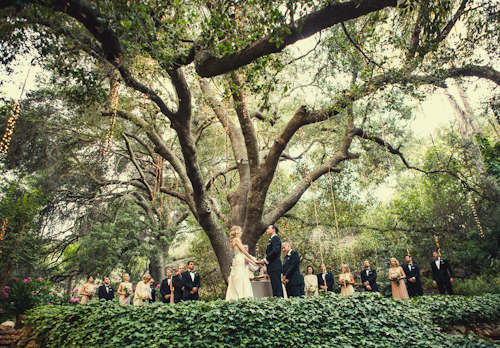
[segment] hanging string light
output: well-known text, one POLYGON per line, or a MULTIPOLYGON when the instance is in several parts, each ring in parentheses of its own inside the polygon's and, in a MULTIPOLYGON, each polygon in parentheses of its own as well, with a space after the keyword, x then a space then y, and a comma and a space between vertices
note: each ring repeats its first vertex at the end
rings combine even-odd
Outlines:
POLYGON ((114 130, 114 126, 116 122, 117 111, 119 95, 119 90, 120 86, 118 78, 113 78, 111 85, 110 95, 111 103, 112 117, 111 124, 109 128, 107 133, 107 137, 106 146, 104 152, 108 152, 111 150, 111 146, 113 141, 114 130))
POLYGON ((471 207, 473 212, 474 218, 478 227, 480 236, 483 238, 485 237, 477 212, 473 200, 472 195, 469 191, 469 203, 471 207))
POLYGON ((0 142, 0 155, 7 153, 11 140, 12 135, 14 131, 14 127, 17 119, 18 119, 20 112, 20 102, 24 93, 27 82, 31 69, 31 67, 35 65, 37 59, 35 57, 31 62, 24 82, 22 88, 19 100, 14 103, 14 107, 11 115, 8 120, 6 130, 0 142))
POLYGON ((17 101, 14 103, 14 107, 10 117, 9 118, 7 122, 7 125, 5 133, 0 143, 0 154, 6 154, 8 150, 16 121, 18 119, 20 111, 19 103, 17 101))
POLYGON ((8 221, 8 218, 5 218, 3 223, 2 226, 1 232, 0 235, 0 241, 2 241, 5 234, 8 221))
POLYGON ((439 255, 442 256, 440 246, 437 235, 436 234, 434 235, 435 239, 436 247, 439 255))

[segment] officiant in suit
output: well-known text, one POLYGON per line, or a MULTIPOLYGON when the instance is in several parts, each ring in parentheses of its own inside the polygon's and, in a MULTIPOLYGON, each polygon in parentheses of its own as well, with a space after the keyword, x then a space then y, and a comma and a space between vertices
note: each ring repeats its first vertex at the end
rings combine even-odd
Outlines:
POLYGON ((361 281, 365 290, 373 292, 378 292, 378 286, 376 282, 377 277, 377 273, 375 269, 370 268, 370 264, 368 260, 364 260, 364 270, 361 271, 361 281))
POLYGON ((433 280, 433 284, 438 287, 440 293, 445 295, 445 287, 450 295, 454 294, 452 286, 454 275, 453 271, 447 260, 442 258, 437 251, 433 251, 433 256, 435 260, 431 262, 432 276, 433 280))
POLYGON ((299 297, 302 295, 303 279, 300 273, 300 257, 298 253, 294 250, 292 250, 290 245, 286 242, 282 244, 282 251, 285 255, 283 263, 283 272, 282 281, 285 285, 287 294, 290 297, 299 297))
POLYGON ((423 292, 422 285, 420 279, 420 273, 418 265, 414 263, 410 255, 405 255, 405 260, 407 264, 402 267, 407 279, 407 284, 406 284, 409 296, 411 297, 418 296, 422 296, 423 292))
POLYGON ((98 289, 98 294, 99 300, 104 299, 108 301, 112 301, 114 297, 114 290, 110 285, 110 281, 109 277, 104 277, 103 281, 103 285, 101 285, 98 289))
POLYGON ((201 284, 201 279, 198 273, 194 271, 194 261, 189 261, 187 265, 188 270, 182 274, 182 283, 184 288, 183 295, 183 301, 190 300, 199 300, 199 295, 198 290, 201 284))
POLYGON ((266 233, 270 239, 268 244, 266 248, 266 257, 258 262, 263 265, 266 264, 266 269, 270 279, 272 288, 273 296, 276 297, 283 297, 283 287, 281 282, 282 266, 280 255, 281 253, 281 240, 277 234, 279 230, 276 225, 271 225, 267 227, 266 233))
POLYGON ((319 289, 324 291, 325 292, 331 292, 333 291, 333 287, 335 282, 333 273, 327 271, 326 266, 323 262, 320 266, 321 273, 317 275, 318 281, 318 285, 319 289))

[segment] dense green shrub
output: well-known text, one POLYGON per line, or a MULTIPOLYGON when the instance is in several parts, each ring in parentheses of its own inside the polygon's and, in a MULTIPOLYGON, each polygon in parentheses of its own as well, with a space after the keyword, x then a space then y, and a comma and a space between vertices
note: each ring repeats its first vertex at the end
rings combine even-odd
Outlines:
POLYGON ((467 324, 485 321, 500 319, 500 294, 487 294, 482 296, 469 296, 471 297, 442 295, 432 296, 426 296, 415 298, 410 301, 414 303, 414 307, 428 312, 433 322, 441 326, 452 324, 467 324))
POLYGON ((307 299, 251 299, 228 302, 220 300, 208 302, 185 302, 175 305, 158 303, 144 307, 122 306, 113 302, 98 302, 87 305, 38 307, 29 312, 25 320, 44 341, 47 347, 100 347, 104 346, 127 347, 327 347, 334 346, 353 347, 494 347, 491 343, 471 337, 449 336, 441 332, 437 325, 458 320, 462 321, 464 316, 470 316, 473 322, 498 315, 500 300, 499 294, 473 298, 436 296, 408 301, 397 300, 370 293, 356 293, 346 298, 333 294, 307 299), (448 312, 447 307, 453 308, 454 314, 448 312))
POLYGON ((497 273, 495 276, 484 274, 476 278, 470 279, 455 279, 453 284, 453 288, 456 294, 468 296, 475 295, 481 295, 489 293, 493 293, 500 294, 500 280, 497 273))

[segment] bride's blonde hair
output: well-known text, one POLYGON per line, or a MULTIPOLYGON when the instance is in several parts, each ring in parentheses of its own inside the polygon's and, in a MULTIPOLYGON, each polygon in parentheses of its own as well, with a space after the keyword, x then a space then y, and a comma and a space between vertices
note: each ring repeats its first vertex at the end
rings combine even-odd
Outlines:
POLYGON ((239 237, 239 235, 242 231, 240 226, 233 226, 230 231, 229 237, 230 241, 231 247, 234 247, 234 243, 233 243, 235 238, 238 237, 239 237))

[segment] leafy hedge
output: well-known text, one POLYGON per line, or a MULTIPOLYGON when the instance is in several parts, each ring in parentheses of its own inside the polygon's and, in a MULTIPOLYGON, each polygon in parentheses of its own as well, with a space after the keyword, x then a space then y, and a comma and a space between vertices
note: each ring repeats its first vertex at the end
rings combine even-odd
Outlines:
POLYGON ((73 306, 47 306, 35 308, 27 314, 25 321, 45 343, 46 347, 100 347, 105 346, 128 347, 325 347, 337 345, 343 347, 494 347, 491 343, 471 337, 449 336, 441 332, 436 323, 440 325, 463 320, 477 321, 499 316, 500 295, 466 298, 458 296, 435 296, 407 301, 399 301, 369 293, 356 293, 346 298, 333 294, 307 299, 252 299, 229 302, 219 300, 208 302, 185 302, 175 305, 158 303, 144 307, 122 306, 114 302, 104 302, 73 306))

